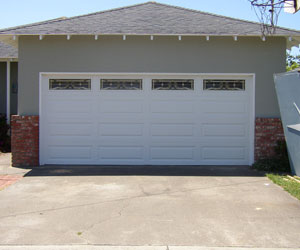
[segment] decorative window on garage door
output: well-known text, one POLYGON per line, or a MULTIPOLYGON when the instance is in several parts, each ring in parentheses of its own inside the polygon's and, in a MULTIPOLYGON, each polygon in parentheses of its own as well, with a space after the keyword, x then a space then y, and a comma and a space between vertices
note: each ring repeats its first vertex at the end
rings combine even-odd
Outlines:
POLYGON ((49 82, 49 89, 52 90, 90 90, 91 88, 91 80, 89 79, 50 79, 49 82))
POLYGON ((153 79, 152 82, 152 89, 155 90, 193 90, 194 88, 194 80, 190 79, 153 79))
POLYGON ((206 90, 224 90, 237 91, 241 91, 245 90, 245 80, 232 80, 214 79, 206 79, 204 80, 203 81, 203 89, 206 90))
POLYGON ((142 79, 101 79, 100 82, 100 89, 107 90, 142 90, 142 79))

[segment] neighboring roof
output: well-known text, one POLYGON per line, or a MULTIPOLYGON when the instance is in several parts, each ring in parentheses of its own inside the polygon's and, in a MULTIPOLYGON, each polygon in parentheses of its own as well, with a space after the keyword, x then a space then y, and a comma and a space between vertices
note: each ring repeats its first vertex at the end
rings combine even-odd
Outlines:
MULTIPOLYGON (((165 35, 256 35, 261 35, 261 28, 259 23, 236 19, 194 10, 162 4, 154 2, 149 2, 141 4, 93 13, 91 14, 55 20, 21 26, 0 30, 0 35, 20 35, 75 34, 108 34, 165 35)), ((300 31, 281 28, 276 29, 276 35, 285 36, 300 36, 300 31)))
MULTIPOLYGON (((2 44, 6 44, 16 51, 17 51, 18 45, 17 41, 12 39, 8 36, 4 34, 2 37, 1 32, 2 31, 9 30, 13 30, 18 28, 22 28, 36 25, 49 24, 56 21, 66 19, 66 17, 61 17, 57 18, 40 22, 35 23, 33 24, 29 24, 16 27, 9 28, 1 30, 0 31, 0 41, 2 44)), ((1 50, 0 53, 0 58, 5 58, 1 56, 2 54, 1 50)), ((6 49, 6 48, 7 47, 3 48, 6 49)), ((7 48, 9 48, 8 46, 7 48)), ((4 55, 4 52, 3 53, 4 55)))
POLYGON ((0 58, 18 58, 18 52, 17 48, 14 47, 10 45, 4 43, 0 41, 0 58))

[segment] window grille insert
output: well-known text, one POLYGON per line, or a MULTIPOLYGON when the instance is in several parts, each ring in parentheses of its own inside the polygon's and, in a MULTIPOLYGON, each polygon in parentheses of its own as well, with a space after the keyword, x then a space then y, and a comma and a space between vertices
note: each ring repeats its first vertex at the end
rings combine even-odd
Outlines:
POLYGON ((193 90, 194 88, 194 80, 190 79, 153 79, 152 82, 152 89, 155 90, 193 90))
POLYGON ((228 80, 210 79, 205 79, 203 82, 203 89, 206 90, 222 90, 239 91, 244 91, 245 89, 245 80, 228 80))
POLYGON ((52 90, 90 90, 91 88, 91 79, 50 79, 49 82, 49 89, 52 90))
POLYGON ((100 82, 100 89, 107 90, 142 90, 142 79, 101 79, 100 82))

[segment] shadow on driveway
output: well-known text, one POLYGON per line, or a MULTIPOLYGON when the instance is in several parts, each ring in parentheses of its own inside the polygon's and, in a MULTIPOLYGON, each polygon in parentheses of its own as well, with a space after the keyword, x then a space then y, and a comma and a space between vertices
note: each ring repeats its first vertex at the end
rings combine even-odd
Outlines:
POLYGON ((32 168, 24 177, 47 176, 236 176, 255 177, 264 176, 264 173, 254 170, 248 166, 155 166, 151 165, 141 166, 125 166, 107 165, 103 166, 99 165, 93 166, 80 165, 76 166, 62 165, 46 165, 32 168))

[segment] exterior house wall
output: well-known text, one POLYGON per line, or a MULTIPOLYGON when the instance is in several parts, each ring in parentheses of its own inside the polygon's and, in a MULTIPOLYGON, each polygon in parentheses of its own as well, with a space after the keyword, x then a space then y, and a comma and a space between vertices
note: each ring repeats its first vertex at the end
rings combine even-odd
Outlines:
MULTIPOLYGON (((6 79, 7 69, 6 62, 0 62, 0 114, 6 114, 6 79)), ((14 83, 15 86, 17 84, 18 78, 18 63, 16 62, 11 62, 11 87, 14 83)), ((11 114, 17 114, 17 100, 18 96, 17 93, 13 93, 11 89, 11 114)))
POLYGON ((19 62, 20 66, 19 77, 19 91, 18 114, 23 115, 39 115, 39 72, 152 72, 197 73, 256 73, 256 117, 280 117, 272 74, 285 71, 285 56, 286 40, 282 38, 268 38, 264 43, 260 38, 240 37, 235 42, 232 37, 211 37, 209 42, 203 37, 183 37, 180 42, 177 37, 163 37, 155 36, 152 42, 148 36, 130 36, 124 41, 121 36, 100 36, 96 41, 93 36, 74 36, 68 41, 65 36, 46 36, 41 42, 37 36, 20 36, 19 41, 19 62))
POLYGON ((256 160, 274 155, 272 147, 276 144, 276 140, 283 138, 280 116, 273 80, 273 73, 285 71, 285 54, 286 42, 284 38, 269 38, 264 42, 258 38, 239 38, 236 42, 230 37, 226 38, 212 37, 209 42, 202 37, 183 37, 181 42, 177 37, 156 37, 151 42, 150 37, 130 36, 124 41, 121 36, 105 36, 95 40, 93 36, 74 36, 68 41, 65 36, 47 36, 41 41, 35 36, 20 36, 19 41, 19 77, 18 116, 13 116, 12 123, 12 142, 13 166, 32 165, 38 165, 39 153, 38 149, 39 113, 39 72, 124 72, 189 73, 256 73, 256 79, 255 108, 256 112, 255 141, 255 156, 256 160))

